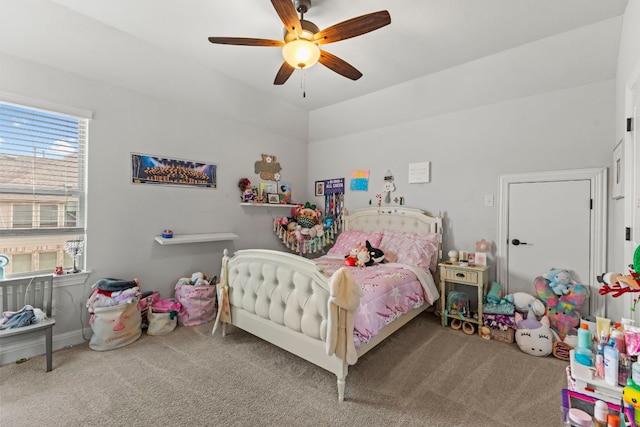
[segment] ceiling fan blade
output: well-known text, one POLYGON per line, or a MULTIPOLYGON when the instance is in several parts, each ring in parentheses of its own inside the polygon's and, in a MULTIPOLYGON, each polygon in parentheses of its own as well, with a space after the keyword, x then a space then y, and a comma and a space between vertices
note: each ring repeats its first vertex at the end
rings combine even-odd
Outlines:
POLYGON ((293 33, 297 36, 300 36, 302 33, 302 27, 299 19, 297 15, 297 12, 293 3, 291 0, 271 0, 273 6, 280 18, 288 32, 293 33))
POLYGON ((278 71, 274 81, 274 85, 281 85, 285 83, 294 71, 296 69, 290 65, 285 61, 282 65, 278 71))
POLYGON ((324 44, 331 43, 361 35, 378 29, 391 23, 391 18, 388 11, 384 10, 364 15, 347 20, 329 27, 320 31, 314 35, 314 39, 320 44, 324 44))
POLYGON ((232 37, 209 37, 208 39, 211 43, 218 44, 240 45, 251 46, 284 46, 284 41, 254 38, 232 37))
POLYGON ((362 77, 362 73, 354 67, 345 61, 336 56, 325 51, 321 50, 320 55, 319 62, 333 71, 339 74, 352 80, 357 80, 362 77))

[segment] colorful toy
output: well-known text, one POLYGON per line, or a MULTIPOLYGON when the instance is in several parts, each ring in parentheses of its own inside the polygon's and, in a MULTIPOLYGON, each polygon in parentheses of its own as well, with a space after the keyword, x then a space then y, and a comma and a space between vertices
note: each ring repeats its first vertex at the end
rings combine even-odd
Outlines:
POLYGON ((519 312, 515 314, 517 327, 515 335, 515 340, 521 351, 534 356, 547 356, 552 353, 553 347, 553 335, 549 325, 549 318, 545 315, 539 322, 531 310, 525 320, 519 312))
POLYGON ((640 387, 635 383, 633 379, 627 379, 627 386, 624 387, 622 396, 624 401, 629 407, 633 408, 634 416, 634 425, 640 425, 640 387))
POLYGON ((355 266, 357 261, 357 256, 360 251, 360 244, 357 245, 357 246, 351 249, 349 254, 345 256, 345 265, 348 266, 355 266))
POLYGON ((553 268, 548 273, 542 276, 548 281, 548 286, 552 289, 555 294, 560 296, 569 293, 570 286, 571 286, 577 283, 571 279, 570 273, 566 270, 553 268))
POLYGON ((563 341, 566 335, 577 335, 577 328, 580 322, 580 310, 589 295, 589 291, 587 287, 581 284, 576 283, 570 286, 567 293, 559 296, 552 288, 548 279, 543 276, 538 276, 534 281, 534 285, 537 295, 546 307, 551 327, 560 337, 563 341))
POLYGON ((238 183, 238 187, 239 187, 242 193, 241 194, 241 200, 246 202, 255 200, 255 195, 252 189, 251 182, 248 178, 241 178, 238 183))

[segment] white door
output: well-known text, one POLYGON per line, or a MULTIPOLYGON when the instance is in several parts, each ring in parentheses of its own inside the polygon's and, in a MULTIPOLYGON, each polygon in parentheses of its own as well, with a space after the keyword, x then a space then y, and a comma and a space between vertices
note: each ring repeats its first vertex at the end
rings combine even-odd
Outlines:
POLYGON ((511 184, 509 188, 508 249, 508 292, 535 292, 533 282, 535 277, 547 272, 552 268, 558 268, 570 270, 573 279, 582 284, 589 278, 590 235, 590 209, 591 199, 590 180, 566 181, 519 183, 511 184))
MULTIPOLYGON (((535 295, 534 278, 554 268, 562 268, 570 271, 574 280, 589 287, 592 293, 598 289, 596 276, 605 272, 606 258, 606 168, 571 171, 548 172, 505 176, 501 177, 500 212, 498 251, 498 280, 508 293, 523 292, 535 295)), ((596 305, 598 299, 592 297, 588 314, 600 313, 605 309, 596 305)))
POLYGON ((633 215, 632 231, 630 244, 626 244, 625 249, 625 262, 621 264, 626 266, 633 258, 634 251, 640 244, 640 174, 638 170, 640 165, 640 151, 638 144, 640 144, 640 134, 638 126, 640 126, 640 72, 633 82, 632 86, 627 95, 630 105, 627 117, 632 119, 631 132, 627 132, 628 142, 624 148, 628 147, 632 151, 631 158, 635 155, 634 163, 634 167, 631 167, 626 177, 631 177, 631 181, 635 184, 632 188, 633 193, 629 202, 633 215))

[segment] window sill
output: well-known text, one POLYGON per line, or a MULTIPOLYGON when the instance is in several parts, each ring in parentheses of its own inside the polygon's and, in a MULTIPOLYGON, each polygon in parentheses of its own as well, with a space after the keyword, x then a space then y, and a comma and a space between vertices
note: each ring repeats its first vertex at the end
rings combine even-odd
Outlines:
POLYGON ((53 282, 54 286, 58 287, 71 286, 75 285, 84 284, 88 278, 91 273, 90 271, 81 271, 77 273, 68 273, 61 275, 53 275, 53 282))

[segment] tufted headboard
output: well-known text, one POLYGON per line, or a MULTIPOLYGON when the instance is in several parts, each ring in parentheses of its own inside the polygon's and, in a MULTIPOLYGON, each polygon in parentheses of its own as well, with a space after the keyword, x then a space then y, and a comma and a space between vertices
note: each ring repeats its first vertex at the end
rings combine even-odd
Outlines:
POLYGON ((371 231, 383 231, 381 230, 412 232, 426 233, 430 232, 442 234, 442 216, 432 217, 425 211, 413 208, 396 207, 390 208, 379 208, 373 207, 355 210, 353 214, 344 216, 343 230, 371 231))

